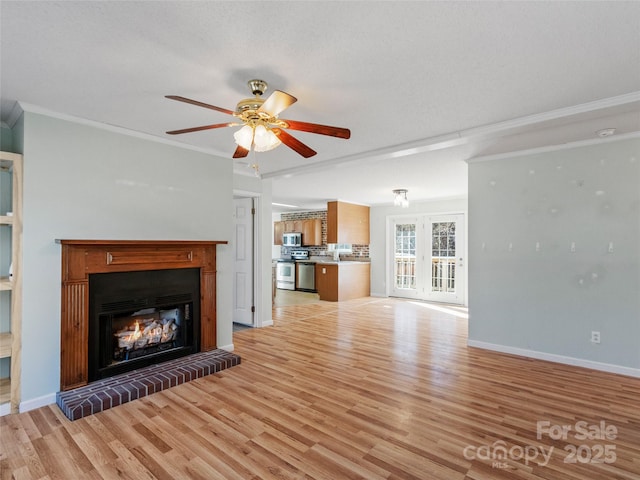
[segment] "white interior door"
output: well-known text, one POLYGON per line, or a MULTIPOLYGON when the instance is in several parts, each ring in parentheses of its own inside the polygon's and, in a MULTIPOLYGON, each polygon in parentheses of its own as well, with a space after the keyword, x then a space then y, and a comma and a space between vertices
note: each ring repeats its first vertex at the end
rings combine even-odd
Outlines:
POLYGON ((233 297, 233 322, 249 325, 253 325, 254 317, 253 257, 253 198, 236 198, 234 202, 234 234, 233 247, 235 263, 234 270, 233 297))
POLYGON ((391 251, 390 286, 390 295, 394 296, 457 304, 464 304, 465 297, 464 238, 464 215, 449 215, 406 217, 395 217, 390 220, 390 245, 391 251))

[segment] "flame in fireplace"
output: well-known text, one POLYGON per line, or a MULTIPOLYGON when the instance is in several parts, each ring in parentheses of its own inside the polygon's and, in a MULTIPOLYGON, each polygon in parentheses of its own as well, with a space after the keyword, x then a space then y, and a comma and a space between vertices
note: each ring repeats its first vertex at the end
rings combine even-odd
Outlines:
POLYGON ((141 333, 139 325, 139 321, 136 320, 134 332, 131 339, 135 341, 136 340, 141 337, 141 333))
POLYGON ((177 325, 174 318, 170 318, 161 319, 152 317, 147 319, 142 319, 143 323, 142 328, 139 320, 136 320, 134 329, 126 328, 115 333, 118 340, 118 345, 119 349, 132 350, 143 348, 148 345, 170 342, 176 338, 177 325))
POLYGON ((137 340, 139 340, 142 335, 142 331, 141 331, 139 322, 137 319, 135 322, 135 327, 131 334, 125 335, 120 335, 120 342, 123 343, 131 348, 137 340))

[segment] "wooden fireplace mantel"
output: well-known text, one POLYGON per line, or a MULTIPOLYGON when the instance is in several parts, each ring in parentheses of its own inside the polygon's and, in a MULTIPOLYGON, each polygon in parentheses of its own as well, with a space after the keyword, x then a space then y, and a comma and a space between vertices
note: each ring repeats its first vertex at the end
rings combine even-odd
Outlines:
POLYGON ((228 243, 225 241, 114 240, 68 240, 64 239, 55 241, 62 246, 61 331, 61 390, 68 390, 88 384, 89 285, 89 274, 101 273, 188 268, 200 268, 200 310, 201 318, 200 351, 216 349, 216 245, 228 243))

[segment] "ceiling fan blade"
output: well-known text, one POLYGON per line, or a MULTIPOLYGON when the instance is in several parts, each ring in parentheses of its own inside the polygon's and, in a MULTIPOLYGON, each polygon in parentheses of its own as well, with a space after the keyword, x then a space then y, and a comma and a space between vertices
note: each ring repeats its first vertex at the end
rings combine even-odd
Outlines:
POLYGON ((219 128, 228 127, 238 126, 238 123, 223 123, 219 124, 215 124, 202 126, 183 129, 178 130, 168 131, 165 133, 172 135, 180 134, 213 129, 219 128))
POLYGON ((295 130, 325 135, 346 139, 350 139, 350 130, 345 128, 322 125, 298 121, 288 120, 281 120, 288 124, 288 128, 295 130))
POLYGON ((194 105, 214 110, 231 115, 234 115, 234 112, 228 109, 223 108, 215 106, 194 100, 179 96, 172 95, 168 95, 164 98, 166 98, 194 105))
POLYGON ((247 156, 249 152, 250 151, 246 149, 239 145, 238 145, 233 155, 233 158, 243 158, 247 156))
POLYGON ((298 153, 305 158, 308 158, 312 156, 316 155, 317 152, 312 149, 289 134, 285 131, 281 129, 273 129, 273 131, 278 137, 280 141, 298 153))
POLYGON ((283 91, 275 90, 265 101, 258 110, 259 113, 263 112, 267 113, 272 116, 276 116, 298 100, 297 99, 283 91))

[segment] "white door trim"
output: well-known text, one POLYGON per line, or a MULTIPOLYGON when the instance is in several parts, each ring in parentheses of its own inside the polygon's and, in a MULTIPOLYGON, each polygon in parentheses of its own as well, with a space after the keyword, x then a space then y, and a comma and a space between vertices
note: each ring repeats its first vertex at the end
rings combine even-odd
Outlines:
POLYGON ((250 197, 254 199, 254 206, 255 212, 254 217, 254 226, 253 230, 254 240, 253 242, 254 248, 253 280, 254 284, 254 295, 253 304, 255 308, 254 317, 254 327, 258 328, 263 326, 264 314, 261 301, 264 290, 264 286, 261 280, 263 271, 262 266, 263 258, 261 246, 264 240, 262 237, 262 215, 261 215, 263 199, 261 193, 234 189, 233 192, 234 197, 250 197))

